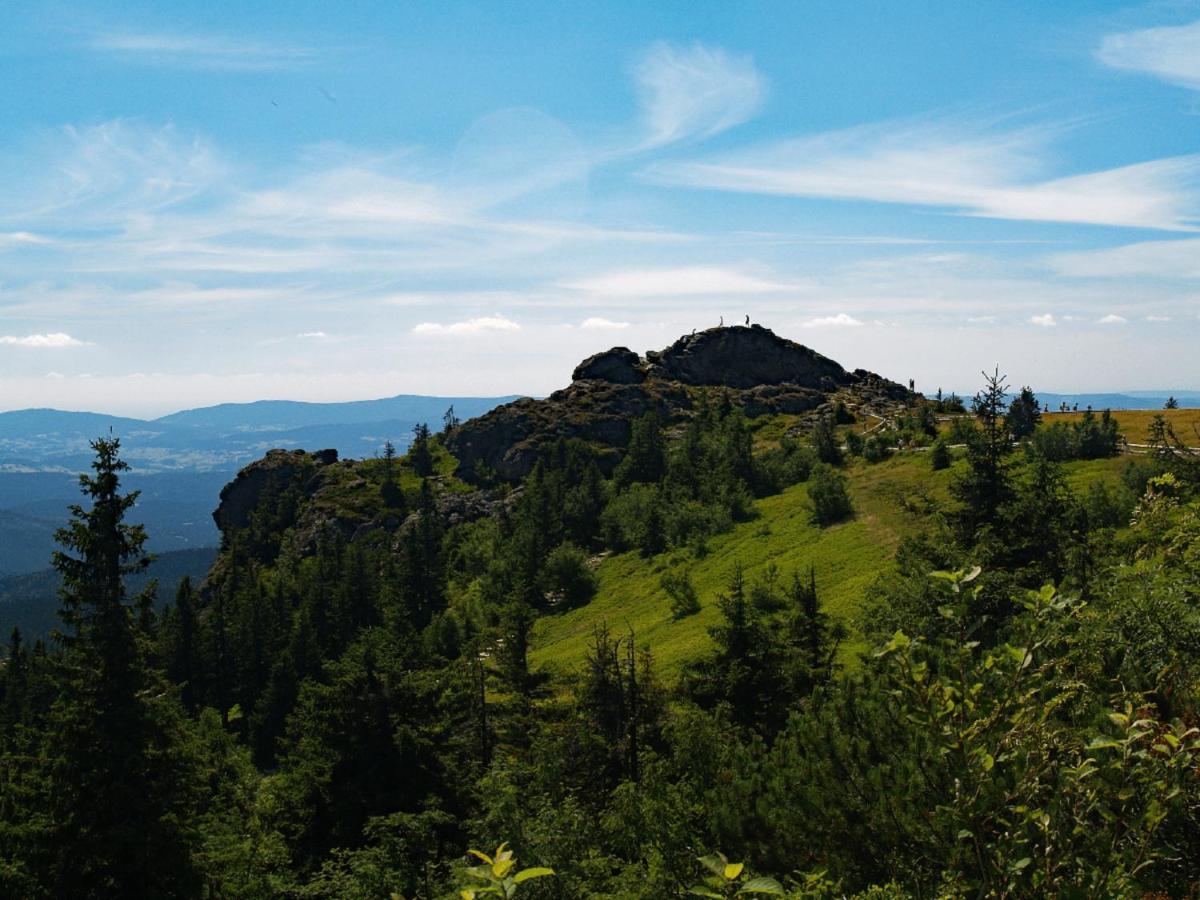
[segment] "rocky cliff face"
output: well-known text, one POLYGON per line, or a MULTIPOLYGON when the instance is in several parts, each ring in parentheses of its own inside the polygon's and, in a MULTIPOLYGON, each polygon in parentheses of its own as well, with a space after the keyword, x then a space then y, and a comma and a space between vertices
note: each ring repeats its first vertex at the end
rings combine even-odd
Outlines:
POLYGON ((664 351, 647 353, 648 372, 650 376, 697 386, 721 386, 740 389, 784 385, 828 391, 849 383, 849 375, 839 364, 804 346, 776 335, 768 329, 754 325, 712 329, 681 338, 664 351))
MULTIPOLYGON (((666 423, 684 422, 707 396, 725 395, 749 417, 780 413, 798 416, 795 428, 802 430, 813 417, 840 400, 857 412, 884 412, 909 397, 904 387, 863 370, 850 371, 812 350, 757 326, 714 329, 683 337, 664 350, 641 356, 622 346, 591 356, 575 369, 572 384, 542 400, 523 398, 460 425, 445 440, 459 462, 458 474, 463 480, 480 482, 485 474, 514 484, 531 471, 541 453, 561 438, 578 438, 598 449, 602 466, 611 469, 619 461, 636 419, 653 410, 666 423)), ((213 519, 226 537, 253 524, 255 514, 268 517, 282 535, 280 551, 311 554, 323 536, 335 533, 345 540, 396 541, 413 519, 386 507, 380 492, 382 473, 380 460, 340 460, 336 451, 273 450, 243 469, 223 491, 213 519), (285 495, 295 500, 282 505, 294 512, 283 522, 278 511, 285 495)), ((520 491, 471 490, 437 475, 433 480, 438 513, 448 525, 492 515, 499 507, 512 503, 520 491)), ((222 552, 204 587, 207 592, 220 580, 228 559, 222 552)))
MULTIPOLYGON (((212 517, 225 538, 251 526, 254 514, 273 516, 273 525, 281 531, 282 545, 303 556, 314 553, 321 539, 335 534, 346 542, 368 537, 391 542, 414 517, 413 512, 406 515, 386 507, 379 492, 382 473, 378 460, 339 460, 337 450, 306 451, 276 449, 242 469, 220 494, 220 502, 212 517), (276 513, 285 494, 295 498, 293 519, 281 520, 276 513)), ((447 526, 472 521, 493 514, 498 506, 511 502, 517 492, 505 495, 492 491, 476 490, 467 493, 443 489, 442 479, 434 476, 436 511, 447 526)), ((206 594, 222 576, 229 559, 222 552, 202 589, 206 594)))
POLYGON ((588 357, 574 371, 572 385, 542 400, 521 399, 461 425, 448 439, 449 448, 460 461, 459 477, 476 481, 486 471, 513 482, 529 473, 542 449, 562 438, 578 438, 601 447, 610 465, 615 465, 629 436, 631 421, 654 409, 666 422, 688 416, 702 391, 723 390, 751 417, 774 413, 803 414, 817 411, 838 395, 857 407, 879 407, 903 401, 908 392, 900 385, 859 369, 850 373, 833 360, 757 325, 711 329, 683 337, 666 349, 641 356, 622 346, 588 357))

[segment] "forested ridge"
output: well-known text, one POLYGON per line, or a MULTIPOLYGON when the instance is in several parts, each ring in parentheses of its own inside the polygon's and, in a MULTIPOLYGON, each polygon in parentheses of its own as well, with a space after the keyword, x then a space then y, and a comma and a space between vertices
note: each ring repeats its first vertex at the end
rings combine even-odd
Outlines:
MULTIPOLYGON (((818 387, 774 392, 707 384, 660 385, 629 361, 646 402, 604 443, 612 409, 578 433, 522 431, 520 454, 474 451, 469 470, 450 450, 485 432, 448 412, 439 434, 420 426, 407 453, 349 462, 332 453, 277 453, 250 467, 222 495, 222 551, 204 583, 183 582, 160 614, 152 585, 134 595, 128 586, 147 563, 117 441, 101 439, 53 561, 62 578, 60 637, 30 644, 14 632, 0 674, 0 895, 16 897, 615 897, 1193 897, 1200 886, 1200 722, 1200 460, 1160 416, 1142 453, 1124 456, 1117 418, 1101 412, 1051 424, 1029 388, 1012 393, 997 370, 971 401, 899 390, 855 373, 818 387), (894 553, 849 612, 825 604, 823 567, 734 569, 711 596, 692 577, 722 536, 757 520, 764 498, 793 497, 814 529, 846 529, 860 514, 852 487, 878 467, 897 463, 915 481, 938 474, 948 493, 914 511, 894 553), (716 610, 704 642, 668 676, 625 617, 593 624, 583 656, 552 675, 531 662, 540 623, 587 608, 614 557, 654 578, 676 623, 716 610)), ((598 400, 579 390, 566 398, 579 416, 623 393, 606 385, 598 400)), ((694 355, 652 364, 693 373, 694 355)), ((525 404, 521 427, 544 413, 525 404)))

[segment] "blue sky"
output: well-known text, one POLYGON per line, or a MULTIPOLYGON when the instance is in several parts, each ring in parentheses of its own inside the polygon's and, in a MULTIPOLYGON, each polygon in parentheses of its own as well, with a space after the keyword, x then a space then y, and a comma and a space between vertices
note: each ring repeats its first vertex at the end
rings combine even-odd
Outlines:
POLYGON ((985 366, 1047 391, 1200 387, 1200 3, 477 3, 10 3, 0 39, 0 409, 43 405, 148 414, 215 402, 273 397, 334 401, 406 393, 545 393, 563 385, 580 357, 616 344, 651 350, 692 329, 750 318, 842 361, 932 389, 972 387, 985 366))

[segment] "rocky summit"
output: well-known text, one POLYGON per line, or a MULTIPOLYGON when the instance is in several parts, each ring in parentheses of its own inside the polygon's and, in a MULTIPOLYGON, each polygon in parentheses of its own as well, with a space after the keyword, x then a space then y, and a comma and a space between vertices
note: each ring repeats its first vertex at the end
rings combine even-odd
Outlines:
POLYGON ((909 393, 903 386, 861 369, 849 372, 835 361, 762 326, 719 327, 684 336, 665 349, 640 355, 625 347, 615 347, 587 358, 574 370, 572 384, 542 400, 526 398, 504 405, 457 428, 446 443, 459 462, 458 475, 468 481, 482 481, 484 474, 515 482, 528 473, 544 449, 561 438, 577 438, 595 445, 614 466, 637 418, 652 410, 667 422, 687 417, 706 392, 722 391, 751 418, 777 412, 801 416, 815 414, 840 399, 852 410, 881 411, 905 400, 909 393))

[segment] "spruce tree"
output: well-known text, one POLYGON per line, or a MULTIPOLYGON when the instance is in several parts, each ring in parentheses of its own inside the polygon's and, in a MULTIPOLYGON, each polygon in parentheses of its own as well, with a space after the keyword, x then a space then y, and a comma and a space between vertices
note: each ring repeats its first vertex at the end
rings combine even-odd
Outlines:
POLYGON ((1011 452, 1011 439, 1005 414, 1007 409, 1005 376, 1001 376, 997 368, 991 376, 984 371, 985 387, 974 397, 973 410, 982 427, 972 432, 967 444, 967 469, 952 486, 952 492, 961 505, 956 517, 960 533, 966 543, 973 543, 980 528, 996 523, 1000 508, 1010 499, 1012 492, 1010 478, 1005 465, 1005 457, 1011 452))
POLYGON ((1013 439, 1017 440, 1031 436, 1041 421, 1041 408, 1032 390, 1027 386, 1022 388, 1020 392, 1009 405, 1006 418, 1007 427, 1013 439))
POLYGON ((54 553, 53 564, 62 577, 60 614, 67 629, 60 637, 64 649, 58 695, 50 717, 47 746, 49 779, 54 788, 46 799, 52 834, 45 849, 45 884, 56 897, 177 897, 197 894, 189 847, 188 770, 181 747, 181 715, 161 677, 146 664, 147 646, 137 627, 134 612, 136 603, 127 596, 124 579, 148 566, 143 528, 123 521, 137 499, 137 492, 120 494, 120 474, 129 467, 118 457, 118 439, 99 439, 91 444, 96 454, 92 475, 80 475, 80 486, 92 506, 71 505, 72 520, 55 535, 63 549, 54 553))
POLYGON ((431 439, 430 430, 427 424, 421 423, 414 428, 414 439, 408 455, 414 471, 419 477, 427 477, 433 473, 433 459, 429 444, 431 439))

